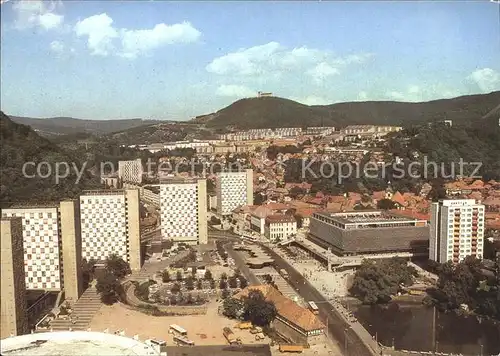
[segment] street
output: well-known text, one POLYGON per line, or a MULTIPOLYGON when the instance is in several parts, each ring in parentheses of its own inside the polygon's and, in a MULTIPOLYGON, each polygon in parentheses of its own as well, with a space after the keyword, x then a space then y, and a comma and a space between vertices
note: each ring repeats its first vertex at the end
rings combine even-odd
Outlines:
MULTIPOLYGON (((318 306, 320 313, 320 318, 327 327, 327 331, 330 336, 339 343, 339 347, 343 352, 344 356, 364 356, 372 355, 375 353, 366 346, 355 332, 350 327, 350 326, 326 299, 297 271, 282 258, 266 245, 258 242, 255 242, 276 261, 274 263, 276 270, 285 269, 289 275, 288 282, 305 301, 314 301, 318 306)), ((249 269, 239 255, 233 250, 231 242, 229 242, 225 247, 229 255, 234 259, 236 264, 252 285, 261 284, 249 269)), ((233 241, 237 241, 241 240, 238 236, 230 232, 215 231, 209 231, 209 236, 213 238, 221 238, 233 241)))
POLYGON ((298 272, 277 254, 264 244, 258 243, 275 261, 275 265, 276 269, 285 269, 289 275, 288 281, 301 297, 306 301, 314 301, 319 308, 321 321, 326 324, 328 332, 333 339, 338 341, 340 347, 343 351, 345 356, 373 355, 372 351, 364 344, 355 332, 351 329, 349 324, 345 322, 341 316, 325 298, 298 272))

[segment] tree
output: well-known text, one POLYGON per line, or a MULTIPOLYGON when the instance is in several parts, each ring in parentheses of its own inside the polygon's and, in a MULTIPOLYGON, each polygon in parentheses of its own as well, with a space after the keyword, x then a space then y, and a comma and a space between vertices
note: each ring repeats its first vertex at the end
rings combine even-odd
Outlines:
POLYGON ((168 271, 169 270, 164 270, 162 273, 162 281, 165 283, 167 283, 171 281, 170 275, 168 271))
POLYGON ((398 258, 392 258, 387 260, 373 261, 364 260, 354 276, 353 284, 350 289, 350 293, 366 304, 386 303, 391 300, 391 296, 397 294, 401 289, 402 284, 408 286, 412 284, 417 273, 413 267, 407 265, 406 259, 398 258))
POLYGON ((224 272, 223 272, 220 277, 221 280, 227 280, 228 277, 226 273, 224 272))
POLYGON ((194 288, 194 280, 192 276, 188 276, 185 281, 185 285, 187 290, 193 290, 194 288))
POLYGON ((219 225, 221 224, 221 220, 217 218, 214 216, 212 216, 210 220, 210 224, 213 225, 219 225))
POLYGON ((234 319, 235 318, 236 318, 240 319, 244 312, 244 306, 243 302, 237 299, 233 298, 226 298, 223 302, 223 313, 226 317, 234 319))
POLYGON ((95 265, 97 261, 96 260, 92 258, 88 261, 84 258, 83 260, 82 258, 82 284, 83 282, 84 289, 88 288, 89 283, 94 279, 94 273, 95 265))
POLYGON ((187 296, 186 300, 186 304, 189 304, 190 305, 194 303, 194 301, 193 297, 191 293, 190 292, 187 296))
POLYGON ((227 281, 223 279, 221 279, 219 285, 219 289, 223 290, 227 288, 227 281))
POLYGON ((211 279, 210 280, 210 287, 211 289, 215 289, 216 288, 216 284, 215 280, 211 279))
POLYGON ((208 268, 205 273, 204 278, 206 280, 212 280, 213 277, 211 272, 208 268))
POLYGON ((231 294, 229 290, 227 289, 223 289, 221 294, 221 298, 223 299, 227 299, 230 295, 231 294))
POLYGON ((392 200, 388 199, 381 199, 381 200, 377 202, 377 207, 378 209, 387 210, 395 209, 396 207, 396 205, 392 200))
POLYGON ((178 281, 182 281, 183 277, 182 273, 180 272, 182 271, 177 271, 176 276, 176 280, 178 281))
POLYGON ((230 279, 229 277, 228 284, 230 288, 237 288, 238 286, 238 281, 237 277, 233 276, 230 279))
POLYGON ((297 197, 302 196, 306 193, 304 189, 300 187, 294 186, 289 191, 289 196, 294 199, 299 198, 297 197))
POLYGON ((123 292, 121 284, 116 275, 108 271, 106 271, 98 276, 96 287, 97 291, 100 295, 101 301, 105 304, 109 305, 113 304, 118 301, 123 292))
POLYGON ((106 270, 116 276, 116 278, 121 279, 125 277, 127 275, 131 273, 131 270, 129 264, 117 255, 115 254, 111 254, 107 258, 105 266, 106 270))
POLYGON ((196 267, 192 267, 191 270, 191 274, 193 278, 196 276, 196 272, 197 268, 196 267))
POLYGON ((197 284, 196 286, 198 290, 202 290, 203 288, 203 283, 201 279, 199 279, 197 280, 197 284))
POLYGON ((181 286, 180 284, 176 282, 176 284, 175 282, 171 288, 171 292, 172 294, 176 294, 180 292, 181 290, 181 286))
POLYGON ((238 267, 234 272, 234 276, 238 277, 241 276, 241 271, 238 267))
POLYGON ((240 283, 240 288, 244 289, 245 288, 248 286, 248 282, 245 277, 241 276, 240 277, 239 279, 240 283))
POLYGON ((244 313, 244 319, 252 322, 252 324, 259 326, 268 326, 275 318, 277 314, 277 310, 273 302, 266 300, 261 292, 257 290, 251 290, 248 295, 248 297, 244 298, 243 302, 245 310, 244 313))
POLYGON ((187 259, 190 262, 195 262, 197 259, 197 255, 196 251, 195 251, 191 249, 189 252, 187 259))

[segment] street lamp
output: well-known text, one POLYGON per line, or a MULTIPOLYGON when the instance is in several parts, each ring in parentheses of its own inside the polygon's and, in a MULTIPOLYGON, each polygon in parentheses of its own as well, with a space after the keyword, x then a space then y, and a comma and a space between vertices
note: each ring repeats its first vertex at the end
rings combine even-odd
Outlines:
POLYGON ((347 343, 347 333, 348 329, 346 327, 344 330, 344 351, 347 356, 348 341, 347 343))

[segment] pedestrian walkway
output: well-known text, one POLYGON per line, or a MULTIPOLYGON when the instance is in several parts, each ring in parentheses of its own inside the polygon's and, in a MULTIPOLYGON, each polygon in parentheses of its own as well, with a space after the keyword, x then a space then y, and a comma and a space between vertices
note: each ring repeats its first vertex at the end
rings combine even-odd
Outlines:
POLYGON ((53 331, 74 330, 86 330, 91 321, 94 316, 100 309, 103 304, 97 291, 94 286, 90 286, 72 307, 72 311, 70 315, 67 316, 67 319, 57 318, 50 322, 50 326, 53 331))

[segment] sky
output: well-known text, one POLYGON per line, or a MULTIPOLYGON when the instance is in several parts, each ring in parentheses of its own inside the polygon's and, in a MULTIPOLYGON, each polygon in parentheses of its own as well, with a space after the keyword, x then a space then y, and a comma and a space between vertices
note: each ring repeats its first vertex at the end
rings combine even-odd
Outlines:
POLYGON ((207 1, 170 2, 166 1, 11 1, 1 2, 1 110, 10 115, 37 117, 67 116, 88 119, 142 118, 184 120, 218 110, 241 98, 256 96, 258 91, 271 92, 276 96, 292 99, 307 105, 318 105, 349 101, 383 100, 424 101, 500 90, 500 28, 499 5, 488 1, 401 1, 387 2, 365 1, 352 2, 326 1, 317 2, 207 1))

